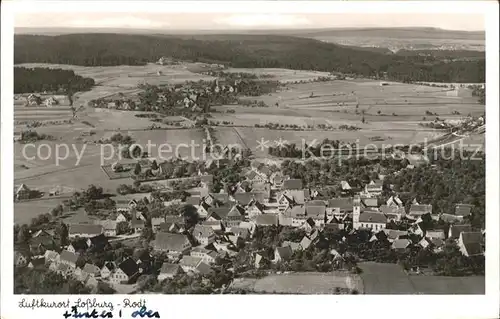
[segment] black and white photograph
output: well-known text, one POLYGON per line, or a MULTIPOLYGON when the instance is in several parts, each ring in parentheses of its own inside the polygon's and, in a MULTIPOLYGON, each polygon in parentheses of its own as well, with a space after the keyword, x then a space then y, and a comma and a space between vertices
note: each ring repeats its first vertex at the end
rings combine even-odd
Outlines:
MULTIPOLYGON (((7 246, 2 235, 2 264, 13 268, 8 287, 12 294, 24 296, 18 307, 35 307, 35 295, 128 295, 143 298, 160 295, 487 295, 491 268, 498 298, 498 229, 487 227, 491 214, 498 215, 498 179, 498 159, 498 136, 487 136, 486 124, 498 134, 498 39, 489 56, 487 38, 492 21, 484 11, 398 12, 380 9, 396 1, 378 1, 377 11, 257 12, 231 11, 219 2, 201 12, 176 12, 165 9, 124 12, 118 0, 116 13, 96 4, 83 10, 52 10, 56 5, 11 13, 13 28, 9 87, 2 82, 2 162, 8 157, 12 166, 2 168, 2 233, 9 231, 7 246), (489 151, 497 157, 487 163, 486 141, 489 151), (487 250, 490 231, 497 240, 487 250), (486 255, 496 258, 489 271, 486 255), (496 79, 486 75, 496 65, 496 79), (486 196, 490 190, 495 192, 491 205, 486 196)), ((69 306, 64 318, 80 318, 84 310, 69 306)))

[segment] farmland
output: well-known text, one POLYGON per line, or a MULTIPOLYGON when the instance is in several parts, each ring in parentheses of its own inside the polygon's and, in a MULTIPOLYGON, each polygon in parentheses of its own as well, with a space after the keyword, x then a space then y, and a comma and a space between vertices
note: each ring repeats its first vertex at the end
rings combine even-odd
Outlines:
POLYGON ((335 293, 336 288, 351 289, 355 289, 359 292, 363 288, 359 286, 356 279, 349 279, 352 277, 349 274, 340 272, 330 273, 311 273, 274 274, 259 279, 242 279, 234 282, 232 288, 247 289, 256 292, 294 294, 331 294, 335 293))
POLYGON ((485 288, 485 276, 460 277, 426 276, 410 276, 405 273, 399 265, 393 264, 384 264, 368 262, 359 265, 362 270, 361 276, 363 283, 365 294, 484 294, 485 288))

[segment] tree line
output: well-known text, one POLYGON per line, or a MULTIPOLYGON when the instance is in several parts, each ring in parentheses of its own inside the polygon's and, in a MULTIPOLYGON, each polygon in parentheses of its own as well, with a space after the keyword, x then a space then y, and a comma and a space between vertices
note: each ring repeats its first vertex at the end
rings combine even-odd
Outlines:
POLYGON ((18 94, 23 93, 51 92, 63 94, 67 94, 79 91, 87 91, 96 84, 93 79, 80 76, 75 74, 74 71, 69 70, 42 68, 34 68, 14 67, 14 93, 18 94))
POLYGON ((485 83, 485 58, 477 58, 477 61, 447 61, 440 57, 391 55, 332 44, 310 39, 285 36, 257 35, 245 35, 215 36, 199 38, 192 36, 167 36, 112 34, 71 34, 54 36, 16 35, 14 43, 14 63, 55 63, 91 66, 132 65, 144 65, 149 62, 154 62, 164 56, 196 62, 221 63, 228 66, 244 68, 282 68, 341 72, 347 74, 355 74, 367 77, 378 77, 399 81, 456 82, 485 83))

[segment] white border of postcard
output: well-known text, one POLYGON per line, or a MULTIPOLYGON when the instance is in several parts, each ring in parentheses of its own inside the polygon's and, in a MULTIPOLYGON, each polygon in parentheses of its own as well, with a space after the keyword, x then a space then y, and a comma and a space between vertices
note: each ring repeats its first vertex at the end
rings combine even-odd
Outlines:
POLYGON ((220 296, 138 295, 93 296, 100 301, 110 301, 116 304, 128 297, 135 300, 146 297, 149 308, 160 310, 162 318, 219 318, 227 316, 237 316, 241 318, 272 317, 276 318, 347 317, 463 318, 494 318, 499 316, 499 229, 499 150, 498 139, 499 135, 498 60, 498 3, 494 1, 445 1, 441 2, 379 1, 324 2, 250 1, 237 2, 229 1, 170 2, 151 1, 3 1, 1 13, 2 50, 1 183, 2 196, 1 207, 1 318, 13 319, 37 316, 42 317, 61 318, 63 311, 51 309, 19 309, 18 303, 23 297, 29 300, 42 297, 46 300, 76 300, 79 296, 50 295, 40 296, 31 295, 25 296, 13 295, 12 235, 13 215, 12 189, 13 183, 13 111, 10 107, 13 103, 13 17, 16 12, 62 12, 66 11, 81 12, 177 12, 300 13, 340 13, 345 12, 358 13, 417 12, 432 13, 484 13, 486 22, 487 96, 488 129, 486 133, 487 157, 487 210, 486 240, 487 246, 485 295, 426 296, 422 295, 398 296, 379 296, 367 295, 345 296, 269 296, 257 295, 244 297, 231 295, 220 296))

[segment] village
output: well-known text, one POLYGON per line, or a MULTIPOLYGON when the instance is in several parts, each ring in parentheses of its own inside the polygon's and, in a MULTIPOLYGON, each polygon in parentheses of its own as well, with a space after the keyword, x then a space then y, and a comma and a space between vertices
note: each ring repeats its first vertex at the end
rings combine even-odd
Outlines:
MULTIPOLYGON (((220 164, 202 167, 173 191, 159 181, 138 181, 121 195, 102 200, 102 189, 93 186, 63 203, 52 215, 60 219, 65 231, 57 231, 43 223, 28 230, 26 225, 18 233, 24 233, 23 242, 18 242, 14 262, 16 267, 43 268, 78 281, 93 289, 102 281, 117 291, 135 291, 140 277, 154 278, 155 282, 165 282, 183 274, 205 278, 213 278, 223 270, 232 273, 232 277, 264 276, 268 273, 287 273, 304 267, 296 265, 294 258, 308 252, 315 256, 326 250, 329 255, 313 267, 324 271, 339 270, 355 273, 359 272, 352 249, 370 250, 381 245, 396 254, 404 254, 422 250, 439 255, 451 244, 456 246, 464 258, 475 258, 484 256, 484 231, 471 226, 469 219, 474 206, 457 202, 454 211, 435 213, 431 204, 414 200, 404 204, 396 192, 388 191, 382 174, 362 187, 351 186, 348 181, 342 180, 338 186, 341 196, 333 197, 318 187, 306 187, 301 179, 291 178, 278 169, 257 161, 248 161, 248 165, 230 163, 226 165, 241 165, 238 182, 215 193, 213 171, 221 169, 220 164), (83 203, 91 201, 95 207, 77 211, 77 218, 62 218, 64 207, 78 206, 78 201, 83 203), (262 246, 268 232, 277 232, 280 238, 270 247, 262 246), (130 252, 115 256, 108 254, 127 242, 132 241, 130 252)), ((23 184, 15 189, 15 200, 22 201, 30 198, 35 191, 23 184)), ((408 165, 401 170, 410 170, 428 163, 419 156, 408 155, 408 165)), ((417 264, 403 266, 411 273, 419 274, 426 269, 417 264)), ((232 280, 228 281, 218 289, 228 289, 232 280)), ((164 165, 155 163, 156 169, 161 170, 164 165)), ((357 258, 365 253, 359 251, 357 258)))

